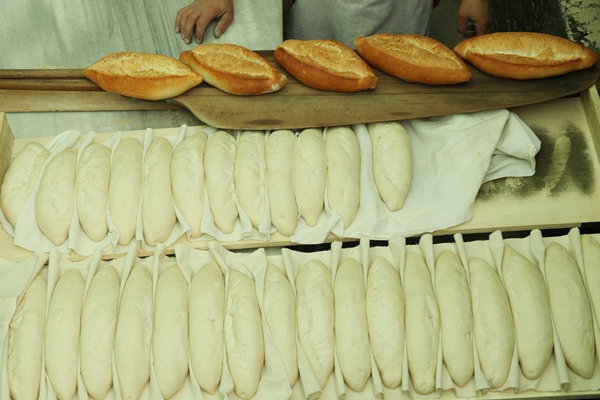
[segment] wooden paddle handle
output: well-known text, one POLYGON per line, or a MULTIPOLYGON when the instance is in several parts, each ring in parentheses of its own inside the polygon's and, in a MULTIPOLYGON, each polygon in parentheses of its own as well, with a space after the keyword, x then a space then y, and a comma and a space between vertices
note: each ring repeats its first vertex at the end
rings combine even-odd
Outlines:
POLYGON ((84 78, 83 69, 0 69, 0 79, 77 79, 84 78))

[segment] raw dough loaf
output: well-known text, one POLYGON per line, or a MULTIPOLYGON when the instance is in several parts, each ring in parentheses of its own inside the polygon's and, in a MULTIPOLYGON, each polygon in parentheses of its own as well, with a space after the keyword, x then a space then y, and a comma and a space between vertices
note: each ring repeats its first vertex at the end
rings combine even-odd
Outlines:
POLYGON ((263 217, 266 197, 266 170, 265 147, 265 136, 264 132, 250 131, 243 131, 238 139, 234 170, 235 172, 235 183, 236 193, 240 206, 248 216, 253 226, 258 229, 260 223, 263 217))
POLYGON ((539 269, 525 257, 520 254, 508 245, 505 245, 502 266, 502 273, 506 290, 510 304, 515 328, 516 340, 521 371, 526 378, 533 380, 539 378, 545 369, 552 355, 553 347, 553 330, 547 291, 543 277, 539 269))
POLYGON ((75 183, 75 197, 78 216, 80 225, 91 240, 96 241, 102 240, 106 235, 108 231, 106 216, 111 166, 110 151, 108 147, 98 143, 93 143, 85 148, 80 157, 77 168, 77 173, 75 183))
POLYGON ((84 278, 78 269, 70 269, 61 276, 55 286, 48 307, 45 337, 45 360, 46 372, 58 400, 69 400, 73 398, 77 390, 79 345, 81 316, 85 284, 84 278))
POLYGON ((318 220, 323 208, 326 188, 327 166, 327 152, 321 129, 304 129, 298 136, 294 149, 293 160, 293 176, 294 192, 300 212, 300 216, 303 217, 308 226, 313 227, 317 224, 318 220))
POLYGON ((121 395, 124 400, 135 400, 139 399, 150 378, 150 355, 152 338, 153 318, 153 307, 152 278, 149 269, 144 266, 133 267, 125 286, 120 301, 117 327, 115 336, 114 359, 121 389, 121 395))
POLYGON ((189 356, 188 325, 188 283, 177 265, 172 265, 159 275, 155 297, 155 309, 153 343, 153 360, 157 383, 164 398, 169 399, 180 390, 188 374, 189 356))
POLYGON ((481 368, 491 388, 496 389, 501 387, 506 381, 510 368, 515 346, 514 327, 508 298, 499 276, 492 268, 488 262, 479 258, 469 259, 469 270, 471 289, 471 295, 475 337, 481 368))
POLYGON ((344 228, 347 228, 355 218, 359 206, 360 196, 360 150, 358 140, 353 130, 348 127, 333 127, 328 129, 325 138, 327 157, 327 196, 329 208, 336 211, 341 215, 344 222, 344 228))
POLYGON ((117 321, 120 281, 117 271, 111 264, 100 269, 93 278, 86 294, 82 310, 80 348, 80 372, 88 394, 94 399, 101 400, 105 398, 112 384, 112 352, 117 321))
POLYGON ((597 321, 600 323, 600 245, 596 239, 588 235, 582 235, 581 239, 586 279, 590 295, 597 321))
POLYGON ((470 294, 466 272, 457 255, 449 250, 444 250, 439 255, 435 263, 436 273, 436 291, 441 321, 442 353, 444 363, 452 379, 458 386, 463 387, 467 384, 473 375, 474 371, 473 330, 473 319, 470 294))
POLYGON ((236 204, 235 174, 234 169, 237 148, 235 140, 232 135, 225 131, 217 131, 208 140, 205 155, 205 169, 206 189, 210 205, 211 212, 216 226, 224 233, 228 234, 233 232, 235 222, 238 217, 238 212, 236 204))
POLYGON ((344 380, 350 389, 356 392, 362 392, 371 374, 371 367, 370 348, 367 324, 365 298, 364 275, 362 267, 355 259, 350 258, 343 261, 337 269, 334 285, 334 305, 336 353, 344 380))
POLYGON ((150 246, 155 246, 159 243, 163 243, 167 239, 176 223, 176 216, 174 208, 174 202, 172 190, 170 169, 173 153, 173 149, 169 141, 165 137, 161 137, 154 140, 147 150, 144 160, 144 179, 142 201, 142 218, 144 237, 146 243, 150 246))
POLYGON ((213 261, 203 266, 193 277, 190 285, 189 300, 189 320, 191 369, 201 389, 211 394, 215 394, 220 383, 223 363, 223 330, 225 306, 225 286, 223 276, 217 263, 213 261))
POLYGON ((191 230, 191 237, 198 238, 201 234, 200 227, 203 214, 205 198, 204 153, 207 140, 207 133, 200 131, 189 137, 184 140, 175 147, 171 164, 171 174, 172 188, 174 200, 177 207, 190 226, 191 230))
POLYGON ((9 325, 8 338, 8 356, 7 360, 8 380, 11 398, 17 400, 36 400, 39 394, 42 365, 42 357, 45 319, 46 315, 46 305, 47 287, 45 279, 38 275, 27 289, 9 325))
POLYGON ((296 323, 295 300, 294 292, 290 283, 283 272, 278 268, 272 264, 268 264, 266 269, 263 300, 264 314, 265 320, 269 328, 281 356, 288 378, 291 387, 295 386, 298 376, 298 372, 296 338, 296 323))
POLYGON ((423 396, 432 393, 435 388, 440 332, 440 316, 437 302, 434 295, 430 274, 423 258, 420 253, 407 253, 404 275, 404 282, 406 305, 406 337, 408 366, 415 391, 423 396))
POLYGON ((54 245, 59 246, 65 241, 68 235, 71 222, 74 212, 74 189, 76 172, 77 156, 77 150, 73 149, 69 149, 62 152, 49 161, 42 174, 35 202, 35 212, 37 223, 41 231, 54 245))
POLYGON ((583 378, 588 379, 593 376, 595 359, 595 343, 592 312, 584 283, 576 262, 570 252, 557 242, 553 242, 546 248, 545 259, 545 269, 552 316, 565 359, 568 367, 583 378))
POLYGON ((143 175, 143 146, 136 138, 128 138, 121 141, 113 154, 111 168, 111 174, 109 186, 109 208, 112 221, 118 231, 119 235, 118 243, 122 245, 128 245, 135 235, 141 195, 143 175))
POLYGON ((388 260, 382 257, 375 257, 372 262, 368 272, 366 290, 366 307, 369 335, 372 352, 384 385, 392 390, 399 387, 402 382, 405 336, 405 321, 404 298, 399 274, 393 267, 388 260))
POLYGON ((310 261, 301 268, 296 278, 297 300, 297 329, 299 340, 320 386, 324 389, 334 366, 334 301, 331 272, 321 261, 315 259, 310 261))
POLYGON ((230 270, 229 275, 226 311, 224 327, 228 366, 234 383, 235 394, 242 399, 248 399, 254 396, 259 386, 264 359, 264 344, 262 328, 262 320, 254 282, 250 277, 237 270, 230 270))
POLYGON ((296 141, 296 136, 292 131, 286 130, 278 130, 270 133, 266 140, 267 187, 269 200, 269 205, 272 225, 276 228, 279 233, 285 236, 291 236, 294 232, 297 226, 298 218, 298 207, 294 192, 292 167, 292 163, 294 148, 296 141))
POLYGON ((372 145, 373 176, 379 195, 390 211, 396 211, 402 208, 410 188, 412 179, 412 148, 410 136, 399 122, 385 122, 381 123, 372 123, 367 125, 372 145))
POLYGON ((23 148, 14 158, 8 168, 4 176, 0 190, 0 206, 7 219, 13 227, 16 226, 17 220, 27 200, 33 189, 44 163, 51 153, 47 149, 38 143, 34 142, 29 142, 23 148))

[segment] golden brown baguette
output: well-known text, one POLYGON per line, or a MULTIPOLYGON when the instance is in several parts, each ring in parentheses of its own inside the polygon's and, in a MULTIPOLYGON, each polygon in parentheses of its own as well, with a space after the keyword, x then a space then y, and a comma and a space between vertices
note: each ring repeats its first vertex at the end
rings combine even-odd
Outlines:
POLYGON ((227 93, 239 95, 254 95, 278 91, 286 85, 287 78, 265 59, 256 53, 244 47, 231 44, 203 44, 191 50, 185 51, 180 54, 180 60, 202 76, 206 82, 227 93))
POLYGON ((106 91, 112 92, 131 97, 148 100, 160 100, 177 96, 194 87, 202 82, 202 77, 177 59, 163 55, 155 54, 127 52, 119 52, 104 57, 92 65, 84 69, 84 76, 97 84, 106 91))
POLYGON ((395 34, 376 34, 368 37, 360 37, 355 39, 354 43, 359 54, 368 64, 388 74, 408 82, 417 82, 432 85, 454 84, 469 81, 471 74, 465 63, 451 50, 440 42, 425 36, 410 34, 399 35, 395 34))
POLYGON ((304 41, 291 39, 285 41, 278 46, 274 53, 275 59, 282 67, 299 81, 307 86, 321 90, 345 92, 355 92, 375 88, 377 84, 377 78, 368 64, 363 60, 350 48, 339 42, 331 40, 308 40, 304 41))
POLYGON ((545 78, 592 67, 598 61, 598 54, 583 46, 570 40, 547 34, 527 32, 499 32, 466 39, 454 47, 454 51, 481 71, 494 76, 521 80, 545 78))

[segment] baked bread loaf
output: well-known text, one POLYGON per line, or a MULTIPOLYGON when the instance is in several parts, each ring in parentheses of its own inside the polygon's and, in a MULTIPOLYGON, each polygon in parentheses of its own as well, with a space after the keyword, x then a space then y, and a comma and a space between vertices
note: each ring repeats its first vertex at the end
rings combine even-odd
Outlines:
POLYGON ((277 91, 284 87, 287 81, 287 77, 281 73, 265 59, 254 52, 244 47, 232 44, 203 44, 191 50, 184 51, 180 55, 180 60, 196 72, 209 84, 227 93, 238 95, 255 95, 277 91))
POLYGON ((164 55, 143 53, 125 52, 117 52, 101 59, 84 70, 84 76, 98 85, 106 91, 140 99, 151 100, 161 100, 177 96, 196 86, 202 82, 202 77, 178 60, 164 55))
POLYGON ((401 35, 395 34, 377 34, 367 37, 359 37, 355 39, 354 43, 359 54, 369 65, 395 77, 410 82, 416 82, 433 85, 455 84, 469 81, 471 73, 465 63, 450 49, 438 41, 422 35, 408 34, 401 35))
POLYGON ((484 35, 476 36, 461 42, 454 47, 454 51, 481 71, 494 76, 522 80, 544 78, 563 74, 592 67, 598 61, 598 54, 591 50, 579 44, 564 38, 546 34, 527 32, 500 32, 484 35))
POLYGON ((292 39, 283 42, 275 49, 274 56, 277 62, 289 73, 306 86, 322 90, 344 92, 356 92, 368 89, 374 89, 377 84, 377 78, 368 64, 363 60, 350 48, 339 42, 331 40, 308 40, 304 41, 292 39))

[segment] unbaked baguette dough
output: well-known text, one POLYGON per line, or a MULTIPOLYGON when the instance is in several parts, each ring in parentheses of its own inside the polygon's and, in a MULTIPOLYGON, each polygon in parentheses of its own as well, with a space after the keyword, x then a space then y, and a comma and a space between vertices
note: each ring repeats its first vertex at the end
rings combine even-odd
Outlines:
POLYGON ((326 188, 327 166, 327 152, 321 129, 304 129, 298 136, 294 149, 293 160, 293 177, 294 191, 298 206, 300 211, 300 215, 305 221, 308 226, 313 227, 317 224, 320 215, 323 209, 326 188))
POLYGON ((73 149, 68 149, 60 153, 50 160, 43 171, 35 201, 35 212, 37 223, 41 231, 54 245, 59 246, 65 241, 68 235, 71 222, 74 212, 74 192, 77 158, 77 150, 73 149))
POLYGON ((402 382, 403 364, 405 340, 405 321, 404 298, 399 274, 393 267, 388 260, 382 257, 375 257, 372 262, 368 272, 366 290, 366 307, 369 335, 372 352, 384 385, 392 390, 399 387, 402 382))
POLYGON ((128 245, 135 236, 136 227, 141 195, 143 175, 143 146, 136 138, 128 138, 121 141, 113 154, 111 168, 111 174, 109 186, 109 207, 111 219, 118 231, 119 235, 118 243, 121 245, 128 245))
POLYGON ((266 170, 265 147, 265 133, 257 131, 243 131, 238 139, 234 170, 235 172, 235 185, 237 198, 241 208, 245 211, 254 227, 258 228, 263 217, 266 197, 266 170))
POLYGON ((171 178, 174 201, 178 208, 189 224, 191 229, 191 237, 198 238, 201 234, 200 227, 203 214, 205 198, 204 153, 207 140, 207 135, 203 130, 187 138, 177 145, 174 150, 171 166, 171 178))
POLYGON ((298 208, 294 192, 292 166, 293 153, 296 140, 295 134, 289 130, 278 130, 270 133, 266 141, 267 190, 268 192, 270 213, 272 225, 276 228, 279 233, 285 236, 291 236, 296 229, 299 215, 298 208))
POLYGON ((442 352, 444 363, 452 379, 458 386, 463 387, 467 384, 473 375, 474 371, 473 336, 473 319, 470 294, 466 272, 457 255, 449 250, 443 250, 436 260, 435 267, 436 292, 440 314, 441 322, 442 352))
POLYGON ((353 130, 348 127, 341 126, 328 128, 325 139, 327 158, 327 194, 328 204, 330 208, 336 211, 341 215, 344 222, 344 228, 348 227, 354 219, 358 210, 360 198, 360 150, 358 140, 353 130))
POLYGON ((585 272, 586 279, 593 307, 595 311, 596 318, 600 325, 600 245, 596 239, 589 235, 582 235, 581 239, 585 272))
POLYGON ((235 394, 242 399, 248 399, 253 397, 257 390, 260 382, 262 368, 264 363, 264 344, 262 328, 262 321, 254 281, 248 276, 238 270, 229 270, 226 311, 224 327, 228 366, 234 383, 235 394))
POLYGON ((75 183, 75 197, 78 216, 80 225, 90 239, 94 241, 100 241, 106 236, 108 229, 106 217, 106 213, 108 202, 108 195, 111 167, 111 160, 109 148, 99 143, 92 143, 84 149, 80 157, 77 167, 77 173, 75 183))
POLYGON ((233 232, 235 222, 238 217, 238 213, 236 204, 235 175, 234 169, 237 147, 236 142, 232 135, 225 131, 217 131, 208 140, 205 153, 205 171, 206 189, 208 196, 210 207, 215 224, 222 232, 227 234, 233 232))
POLYGON ((290 388, 294 386, 298 377, 298 370, 296 340, 296 322, 295 299, 294 293, 290 283, 284 273, 278 267, 268 263, 265 276, 263 303, 265 319, 281 356, 290 385, 290 388))
POLYGON ((348 258, 339 265, 334 282, 334 304, 336 353, 344 380, 350 389, 356 392, 362 392, 371 374, 370 348, 366 314, 364 276, 362 266, 354 259, 348 258))
POLYGON ((501 387, 505 382, 509 373, 515 345, 514 328, 508 297, 500 278, 487 261, 479 258, 474 258, 469 261, 469 270, 471 290, 471 294, 475 339, 481 368, 491 388, 496 389, 501 387))
POLYGON ((296 309, 298 338, 321 388, 325 387, 334 366, 334 301, 331 272, 321 261, 314 259, 302 267, 296 277, 297 301, 296 309))
POLYGON ((153 360, 157 383, 164 398, 169 399, 180 390, 188 374, 189 356, 188 325, 188 284, 180 269, 177 265, 172 265, 160 274, 157 284, 155 298, 155 310, 153 340, 153 360))
POLYGON ((14 158, 8 168, 4 176, 0 190, 0 206, 7 219, 13 227, 16 226, 17 220, 27 200, 35 185, 44 163, 51 153, 43 146, 36 142, 29 142, 23 148, 14 158))
POLYGON ((552 355, 553 347, 553 329, 546 285, 539 269, 530 261, 516 251, 509 245, 505 245, 502 266, 502 274, 512 313, 515 328, 516 340, 521 371, 526 378, 533 380, 539 378, 545 369, 552 355))
POLYGON ((221 378, 223 363, 223 333, 225 306, 225 286, 223 276, 217 263, 213 261, 203 266, 194 276, 190 284, 189 301, 189 322, 191 367, 194 375, 201 389, 211 394, 216 394, 221 378))
POLYGON ((412 148, 410 136, 399 122, 384 122, 382 123, 372 123, 367 125, 372 145, 373 169, 373 175, 379 195, 390 211, 396 211, 402 208, 410 188, 412 179, 412 148))
POLYGON ((84 279, 80 271, 76 269, 70 269, 61 276, 55 286, 48 306, 45 336, 45 360, 46 372, 58 400, 69 400, 73 398, 77 390, 78 366, 81 315, 85 285, 84 279))
POLYGON ((159 137, 152 142, 145 155, 144 162, 144 180, 142 192, 142 219, 144 238, 146 242, 149 246, 154 246, 159 243, 163 243, 167 239, 176 223, 176 217, 172 189, 170 168, 173 154, 173 149, 169 141, 163 137, 159 137))
POLYGON ((81 323, 80 352, 80 372, 88 394, 94 399, 101 400, 105 398, 112 384, 112 352, 117 321, 120 280, 117 272, 113 265, 109 265, 100 269, 93 278, 84 299, 81 323))
POLYGON ((408 366, 415 391, 422 395, 431 394, 435 388, 440 331, 440 316, 437 302, 434 295, 429 271, 421 254, 415 253, 407 253, 404 275, 404 282, 406 305, 406 337, 408 366))
POLYGON ((47 287, 45 279, 38 275, 28 287, 11 320, 8 332, 8 355, 7 360, 8 380, 11 398, 15 400, 36 400, 39 394, 42 365, 42 357, 45 319, 46 315, 46 299, 47 287))
POLYGON ((570 252, 557 242, 553 242, 546 248, 545 259, 545 269, 552 316, 566 362, 570 369, 585 379, 591 378, 594 372, 595 354, 595 343, 592 312, 584 284, 576 262, 570 252))
POLYGON ((150 378, 150 357, 153 323, 153 298, 152 277, 149 269, 144 266, 133 267, 126 283, 120 300, 117 327, 115 337, 114 358, 123 400, 135 400, 139 399, 150 378))

